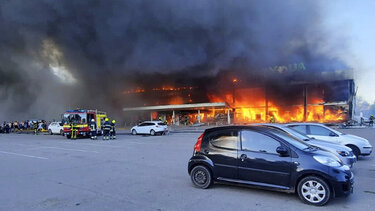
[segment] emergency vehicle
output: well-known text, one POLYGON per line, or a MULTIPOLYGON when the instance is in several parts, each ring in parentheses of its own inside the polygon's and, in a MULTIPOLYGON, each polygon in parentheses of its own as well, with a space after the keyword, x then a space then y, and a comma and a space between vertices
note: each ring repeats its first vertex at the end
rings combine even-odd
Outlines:
POLYGON ((64 133, 69 140, 71 137, 71 126, 72 122, 74 124, 76 129, 77 129, 77 136, 81 136, 85 137, 90 135, 90 129, 89 124, 93 118, 97 124, 98 134, 102 134, 101 128, 101 124, 104 123, 104 119, 107 118, 106 112, 105 112, 94 110, 77 109, 75 110, 67 110, 63 115, 63 123, 64 123, 63 127, 64 133))

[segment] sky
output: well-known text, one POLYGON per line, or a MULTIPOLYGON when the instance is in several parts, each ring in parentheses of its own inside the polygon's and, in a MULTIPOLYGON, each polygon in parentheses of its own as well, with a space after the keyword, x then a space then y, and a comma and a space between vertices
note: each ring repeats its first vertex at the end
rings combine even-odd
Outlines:
POLYGON ((375 22, 375 15, 374 11, 375 5, 375 0, 362 0, 358 1, 348 0, 336 0, 334 1, 326 1, 326 7, 322 8, 326 17, 324 20, 326 26, 331 33, 336 34, 344 39, 348 48, 348 52, 342 52, 341 56, 347 61, 349 65, 353 68, 356 85, 358 90, 357 95, 362 98, 371 103, 375 103, 375 22))

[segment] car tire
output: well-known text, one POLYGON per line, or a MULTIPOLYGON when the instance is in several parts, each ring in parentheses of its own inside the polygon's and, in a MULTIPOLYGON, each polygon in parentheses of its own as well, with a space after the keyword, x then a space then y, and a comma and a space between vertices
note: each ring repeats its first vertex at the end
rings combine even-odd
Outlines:
POLYGON ((49 128, 48 133, 51 135, 53 135, 51 128, 50 130, 49 128))
POLYGON ((71 139, 71 135, 66 135, 67 140, 68 139, 71 139))
POLYGON ((359 148, 353 145, 347 145, 347 147, 351 148, 353 152, 353 154, 357 157, 357 161, 360 154, 360 152, 359 148))
POLYGON ((192 182, 196 187, 200 188, 205 189, 209 188, 212 184, 212 177, 211 173, 206 167, 202 165, 197 165, 199 166, 194 167, 191 172, 190 174, 192 182))
POLYGON ((153 136, 155 135, 155 132, 152 128, 150 131, 150 135, 153 136))
POLYGON ((322 179, 318 177, 314 176, 310 176, 303 178, 299 183, 297 189, 298 194, 300 199, 307 204, 318 206, 322 206, 324 205, 330 200, 331 196, 331 191, 327 183, 322 179))
POLYGON ((132 131, 132 135, 137 135, 137 132, 134 128, 132 131))
POLYGON ((63 130, 60 130, 60 135, 64 136, 64 134, 63 130))

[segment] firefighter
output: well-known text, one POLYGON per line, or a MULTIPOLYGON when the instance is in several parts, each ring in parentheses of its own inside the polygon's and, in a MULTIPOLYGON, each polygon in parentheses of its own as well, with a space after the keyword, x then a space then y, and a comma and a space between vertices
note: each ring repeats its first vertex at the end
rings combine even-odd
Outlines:
POLYGON ((34 135, 37 135, 38 133, 38 122, 37 121, 33 123, 34 135))
POLYGON ((275 119, 274 116, 271 116, 270 119, 270 123, 275 123, 275 119))
POLYGON ((110 134, 110 139, 116 139, 116 134, 115 125, 116 121, 114 120, 112 120, 110 134))
POLYGON ((90 133, 91 137, 89 137, 93 140, 96 140, 97 138, 97 125, 94 119, 92 119, 90 125, 90 133))
POLYGON ((373 127, 374 119, 374 115, 371 115, 369 119, 369 126, 373 127))
POLYGON ((105 118, 105 121, 103 125, 103 140, 109 140, 109 134, 111 129, 111 125, 108 118, 105 118))
POLYGON ((70 123, 71 133, 71 139, 74 140, 77 138, 77 131, 76 124, 73 122, 70 123))

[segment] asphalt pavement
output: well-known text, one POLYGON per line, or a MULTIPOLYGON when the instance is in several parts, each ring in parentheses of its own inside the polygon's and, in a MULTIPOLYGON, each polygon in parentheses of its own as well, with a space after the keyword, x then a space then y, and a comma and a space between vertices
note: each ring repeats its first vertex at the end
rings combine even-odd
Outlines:
MULTIPOLYGON (((362 158, 354 165, 355 183, 354 192, 350 197, 333 199, 324 207, 316 207, 307 205, 301 202, 296 195, 255 189, 246 187, 223 184, 215 184, 211 189, 203 190, 193 187, 187 172, 187 163, 192 154, 193 147, 200 133, 174 133, 164 136, 132 136, 124 133, 118 136, 118 140, 109 141, 82 139, 72 141, 58 135, 0 134, 0 210, 317 210, 371 210, 375 205, 375 164, 373 155, 362 158)), ((375 147, 375 129, 350 129, 343 132, 359 135, 369 139, 375 147)))

